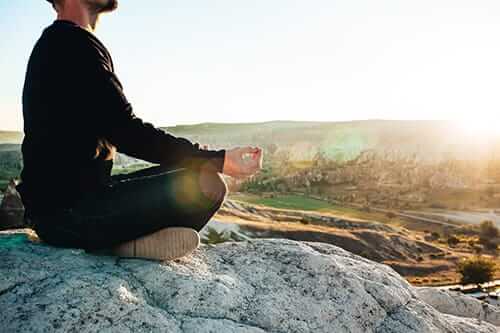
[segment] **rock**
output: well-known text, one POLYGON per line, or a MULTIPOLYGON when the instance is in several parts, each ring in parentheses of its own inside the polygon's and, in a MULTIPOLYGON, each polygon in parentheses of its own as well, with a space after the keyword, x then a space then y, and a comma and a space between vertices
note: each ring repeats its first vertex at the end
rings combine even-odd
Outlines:
POLYGON ((20 196, 16 189, 17 181, 12 179, 9 183, 6 189, 0 202, 0 230, 19 228, 27 227, 24 220, 24 207, 20 196))
POLYGON ((483 320, 500 327, 500 307, 487 304, 474 298, 455 291, 440 290, 435 288, 425 287, 419 287, 421 288, 416 288, 418 295, 426 302, 442 313, 464 317, 475 318, 483 320))
POLYGON ((241 242, 227 242, 212 246, 203 243, 190 255, 177 260, 162 262, 89 254, 80 249, 56 248, 30 240, 30 229, 0 231, 0 332, 238 332, 336 332, 392 332, 397 333, 412 332, 495 333, 498 329, 491 324, 441 313, 424 301, 419 292, 388 266, 369 261, 330 244, 267 238, 241 242))

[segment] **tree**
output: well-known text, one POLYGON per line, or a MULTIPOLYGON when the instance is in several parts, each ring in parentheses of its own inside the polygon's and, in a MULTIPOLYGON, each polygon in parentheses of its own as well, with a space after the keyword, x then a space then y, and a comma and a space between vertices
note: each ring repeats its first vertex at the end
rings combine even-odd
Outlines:
POLYGON ((459 263, 457 268, 457 272, 461 275, 461 284, 468 284, 470 283, 477 284, 488 282, 492 280, 496 267, 495 262, 489 259, 478 256, 480 257, 470 258, 459 263))
POLYGON ((486 221, 481 222, 479 226, 480 237, 486 239, 493 239, 499 237, 500 233, 500 231, 493 221, 488 220, 484 220, 486 221))

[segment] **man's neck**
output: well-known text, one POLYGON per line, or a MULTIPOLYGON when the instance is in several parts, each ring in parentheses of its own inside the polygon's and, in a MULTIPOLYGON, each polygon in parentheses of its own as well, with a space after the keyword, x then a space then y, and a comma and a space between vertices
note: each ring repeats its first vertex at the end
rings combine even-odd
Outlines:
POLYGON ((58 11, 57 19, 62 20, 66 20, 71 21, 77 24, 83 28, 93 33, 94 33, 99 19, 99 14, 90 12, 89 10, 78 2, 66 2, 64 6, 58 11))

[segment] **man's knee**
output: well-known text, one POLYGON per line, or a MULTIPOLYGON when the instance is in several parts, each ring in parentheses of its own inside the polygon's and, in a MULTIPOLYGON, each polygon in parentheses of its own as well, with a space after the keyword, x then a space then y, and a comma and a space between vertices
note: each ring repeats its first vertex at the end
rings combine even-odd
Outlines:
POLYGON ((221 174, 212 170, 208 171, 203 171, 203 169, 200 173, 200 185, 202 193, 211 200, 215 204, 221 205, 227 196, 229 191, 226 182, 221 174))

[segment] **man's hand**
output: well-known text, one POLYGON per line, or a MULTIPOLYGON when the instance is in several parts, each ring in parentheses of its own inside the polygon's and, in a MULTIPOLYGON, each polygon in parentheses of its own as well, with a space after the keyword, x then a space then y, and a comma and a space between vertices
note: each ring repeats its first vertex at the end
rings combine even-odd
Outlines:
POLYGON ((237 178, 243 178, 248 177, 254 174, 262 169, 263 151, 260 147, 252 147, 246 146, 248 147, 238 147, 226 150, 226 151, 223 169, 223 173, 230 176, 237 178), (247 155, 250 158, 244 159, 247 155))

